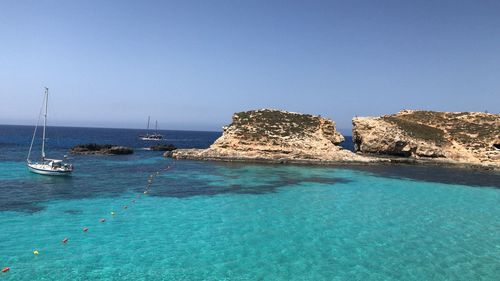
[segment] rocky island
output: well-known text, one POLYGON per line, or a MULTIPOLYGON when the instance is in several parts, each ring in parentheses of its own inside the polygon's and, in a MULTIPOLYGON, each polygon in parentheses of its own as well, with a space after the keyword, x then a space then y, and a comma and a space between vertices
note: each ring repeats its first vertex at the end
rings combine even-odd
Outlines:
POLYGON ((318 116, 268 109, 234 113, 231 124, 223 128, 223 135, 219 138, 207 149, 179 149, 165 152, 164 156, 179 159, 187 159, 284 163, 338 164, 343 163, 423 163, 456 164, 484 168, 500 169, 500 115, 485 113, 459 113, 405 110, 396 114, 377 117, 357 117, 353 119, 353 139, 356 153, 342 148, 339 144, 345 139, 336 129, 334 121, 318 116))
POLYGON ((496 166, 500 166, 500 114, 473 112, 443 112, 408 110, 403 110, 396 114, 386 115, 379 117, 357 117, 353 119, 353 140, 356 151, 362 153, 403 157, 415 159, 453 162, 496 166))
POLYGON ((72 154, 80 154, 87 155, 91 154, 104 155, 114 155, 133 154, 133 149, 123 146, 108 144, 81 144, 75 146, 71 148, 69 152, 72 154))
POLYGON ((229 161, 262 161, 282 163, 325 162, 349 162, 356 161, 363 162, 370 161, 372 158, 360 156, 339 146, 345 138, 336 130, 334 121, 319 116, 267 109, 234 113, 231 124, 223 128, 223 135, 218 139, 207 149, 180 149, 165 153, 165 156, 182 159, 224 160, 229 161))

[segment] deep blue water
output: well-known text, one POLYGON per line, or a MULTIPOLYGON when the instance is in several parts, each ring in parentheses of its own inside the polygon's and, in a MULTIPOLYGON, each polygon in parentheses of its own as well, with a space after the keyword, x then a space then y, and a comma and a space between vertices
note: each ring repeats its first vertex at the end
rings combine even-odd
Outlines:
MULTIPOLYGON (((11 267, 9 272, 0 274, 0 279, 11 280, 497 280, 500 272, 500 174, 491 172, 426 166, 390 165, 324 167, 244 164, 196 161, 177 161, 163 158, 160 152, 143 150, 149 143, 137 139, 142 130, 78 128, 49 128, 48 156, 59 157, 67 153, 68 148, 79 143, 111 143, 134 147, 135 154, 119 156, 69 156, 76 168, 73 176, 65 178, 42 176, 29 173, 24 164, 33 128, 25 126, 0 126, 0 268, 11 267), (65 245, 60 241, 65 238, 69 239, 65 245)), ((210 132, 162 131, 167 141, 179 147, 207 147, 221 134, 210 132)))

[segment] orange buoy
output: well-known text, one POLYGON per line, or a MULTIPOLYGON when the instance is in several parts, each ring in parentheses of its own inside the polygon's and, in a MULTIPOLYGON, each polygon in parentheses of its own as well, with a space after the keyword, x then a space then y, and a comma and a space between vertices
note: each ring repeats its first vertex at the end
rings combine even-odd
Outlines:
POLYGON ((86 226, 84 229, 83 227, 83 232, 88 232, 88 228, 86 226))
POLYGON ((5 273, 9 271, 11 269, 8 267, 6 267, 2 269, 2 272, 5 273))
POLYGON ((63 244, 66 244, 67 243, 69 239, 68 238, 64 238, 62 241, 63 244))

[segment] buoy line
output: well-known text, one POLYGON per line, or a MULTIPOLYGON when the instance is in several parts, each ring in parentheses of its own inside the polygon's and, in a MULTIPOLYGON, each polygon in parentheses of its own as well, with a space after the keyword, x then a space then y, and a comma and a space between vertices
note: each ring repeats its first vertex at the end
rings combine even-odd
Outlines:
MULTIPOLYGON (((165 168, 150 174, 148 178, 146 187, 143 193, 145 195, 149 194, 149 192, 153 183, 153 180, 155 176, 159 176, 161 171, 166 171, 164 172, 171 170, 174 165, 177 162, 173 161, 171 165, 169 165, 165 168)), ((69 240, 69 237, 65 237, 61 240, 61 244, 64 245, 68 244, 69 240)), ((34 249, 32 253, 35 257, 40 255, 40 251, 38 249, 34 249)), ((3 267, 1 271, 2 273, 6 273, 10 271, 11 267, 3 267)), ((87 233, 89 231, 89 227, 86 226, 82 228, 82 232, 87 233)), ((105 223, 107 219, 103 218, 102 218, 98 220, 101 223, 105 223)), ((128 209, 128 205, 124 204, 126 205, 122 205, 124 210, 128 209)), ((113 210, 109 213, 113 216, 117 215, 116 214, 113 210)), ((136 203, 136 199, 132 199, 130 202, 134 204, 136 203)), ((140 193, 136 197, 138 200, 142 197, 140 193)))

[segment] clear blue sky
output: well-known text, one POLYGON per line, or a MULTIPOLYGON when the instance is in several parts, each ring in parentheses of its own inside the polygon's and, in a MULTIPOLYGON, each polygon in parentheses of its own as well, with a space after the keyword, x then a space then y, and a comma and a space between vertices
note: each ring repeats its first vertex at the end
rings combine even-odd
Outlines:
POLYGON ((354 115, 365 116, 393 113, 405 108, 456 111, 488 111, 498 113, 500 106, 500 1, 475 0, 467 1, 403 1, 271 1, 32 1, 0 1, 0 124, 33 124, 40 108, 44 86, 51 88, 50 121, 52 125, 119 127, 144 127, 148 116, 158 120, 162 129, 186 129, 217 130, 229 122, 233 112, 261 108, 275 108, 322 115, 334 119, 340 128, 350 128, 350 120, 354 115))

